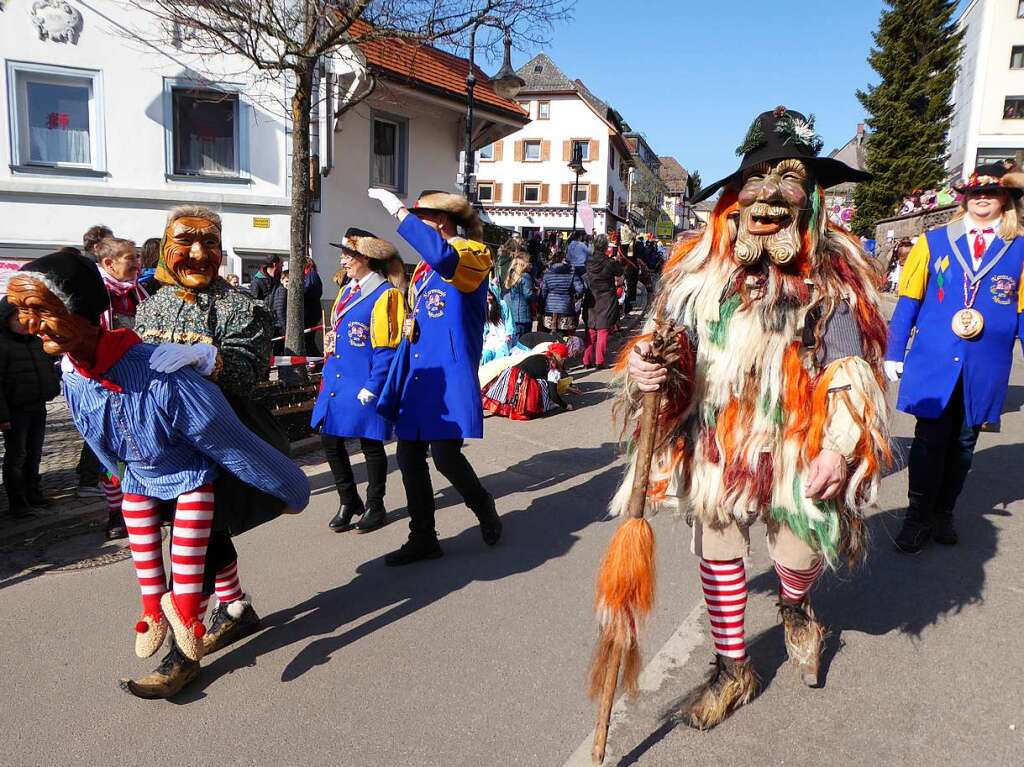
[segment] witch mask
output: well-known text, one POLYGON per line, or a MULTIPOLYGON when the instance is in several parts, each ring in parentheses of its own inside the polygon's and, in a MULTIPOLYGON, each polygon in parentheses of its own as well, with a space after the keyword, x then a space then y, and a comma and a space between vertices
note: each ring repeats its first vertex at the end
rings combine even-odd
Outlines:
POLYGON ((164 284, 174 285, 191 290, 201 290, 207 288, 218 273, 222 258, 221 230, 216 221, 196 216, 185 216, 171 221, 166 228, 161 248, 161 255, 156 274, 157 279, 164 284))
POLYGON ((742 265, 749 266, 757 264, 765 254, 777 265, 784 266, 793 261, 800 252, 803 228, 806 218, 803 214, 807 207, 812 179, 807 165, 799 159, 784 159, 773 162, 763 162, 748 169, 743 176, 743 183, 738 199, 740 208, 734 252, 735 257, 742 265))

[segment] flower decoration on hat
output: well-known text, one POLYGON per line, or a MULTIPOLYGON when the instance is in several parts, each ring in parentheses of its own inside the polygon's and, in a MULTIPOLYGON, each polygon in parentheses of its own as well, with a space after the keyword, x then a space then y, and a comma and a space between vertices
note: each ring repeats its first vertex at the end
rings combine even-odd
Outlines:
POLYGON ((775 131, 784 138, 784 143, 792 143, 801 145, 809 149, 814 155, 818 155, 823 147, 824 142, 814 129, 815 116, 811 114, 805 119, 788 111, 783 106, 776 109, 778 119, 775 126, 775 131), (777 113, 782 109, 782 115, 777 113))

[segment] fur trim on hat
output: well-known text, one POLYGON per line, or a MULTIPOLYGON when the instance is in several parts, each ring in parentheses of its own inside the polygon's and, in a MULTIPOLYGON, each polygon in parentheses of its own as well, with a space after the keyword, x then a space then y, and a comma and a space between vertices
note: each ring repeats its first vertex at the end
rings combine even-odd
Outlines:
POLYGON ((439 191, 431 191, 422 193, 411 212, 415 213, 416 209, 429 209, 444 212, 452 216, 456 223, 464 228, 467 239, 482 241, 483 233, 482 223, 477 212, 466 198, 457 194, 439 191))
POLYGON ((1020 172, 1011 172, 1002 176, 1000 180, 1000 185, 1006 187, 1014 189, 1024 189, 1024 173, 1020 172))
POLYGON ((343 247, 371 259, 385 261, 398 254, 397 248, 387 240, 375 237, 351 235, 344 238, 342 243, 343 247))

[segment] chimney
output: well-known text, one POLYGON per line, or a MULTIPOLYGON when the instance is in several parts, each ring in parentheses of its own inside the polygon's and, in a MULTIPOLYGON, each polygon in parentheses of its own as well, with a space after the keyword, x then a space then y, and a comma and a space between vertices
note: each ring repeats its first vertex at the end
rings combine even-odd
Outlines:
POLYGON ((863 140, 865 133, 865 122, 860 122, 857 126, 857 130, 856 134, 859 144, 863 140))

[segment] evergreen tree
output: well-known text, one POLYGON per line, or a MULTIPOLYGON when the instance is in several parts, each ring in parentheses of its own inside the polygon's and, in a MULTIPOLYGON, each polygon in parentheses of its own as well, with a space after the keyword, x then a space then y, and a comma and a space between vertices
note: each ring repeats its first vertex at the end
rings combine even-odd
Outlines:
POLYGON ((866 121, 871 130, 866 142, 866 164, 874 179, 857 185, 855 193, 856 212, 854 230, 873 237, 875 221, 893 214, 896 204, 917 189, 937 187, 945 178, 947 138, 952 112, 950 98, 959 63, 962 33, 956 30, 953 22, 957 0, 885 0, 889 9, 882 12, 868 61, 880 77, 880 83, 856 94, 869 116, 866 121))

